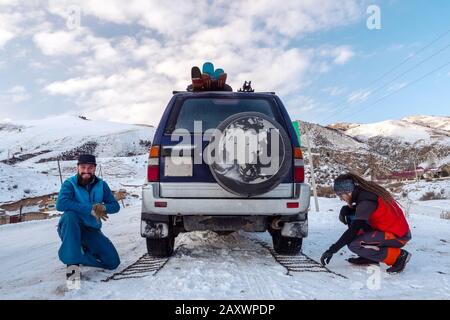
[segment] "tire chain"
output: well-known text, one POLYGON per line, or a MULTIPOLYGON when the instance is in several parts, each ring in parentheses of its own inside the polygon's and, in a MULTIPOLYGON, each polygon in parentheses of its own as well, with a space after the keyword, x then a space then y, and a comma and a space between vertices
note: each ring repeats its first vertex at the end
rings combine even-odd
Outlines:
POLYGON ((135 262, 119 272, 116 273, 101 282, 108 282, 112 280, 132 279, 141 278, 149 276, 154 276, 167 264, 171 257, 175 255, 179 249, 185 245, 179 245, 176 249, 172 256, 163 258, 153 257, 146 253, 135 262))
MULTIPOLYGON (((281 255, 275 252, 272 247, 262 240, 250 238, 252 239, 249 239, 267 250, 271 254, 275 261, 285 268, 288 276, 292 273, 307 272, 313 272, 317 273, 321 272, 326 273, 330 273, 346 279, 348 278, 327 268, 303 253, 293 256, 281 255)), ((150 276, 155 276, 168 262, 170 258, 176 255, 179 250, 185 246, 182 244, 176 248, 172 256, 165 258, 152 257, 146 253, 135 262, 119 272, 116 273, 101 282, 108 282, 112 280, 117 280, 139 278, 150 276)))
POLYGON ((277 262, 286 269, 287 275, 291 275, 291 273, 309 272, 313 272, 320 273, 318 272, 330 273, 346 279, 348 279, 347 277, 341 274, 332 271, 318 262, 314 260, 302 252, 300 254, 293 256, 287 255, 283 255, 276 253, 272 247, 264 241, 257 239, 250 239, 264 248, 269 251, 269 252, 275 260, 277 262))

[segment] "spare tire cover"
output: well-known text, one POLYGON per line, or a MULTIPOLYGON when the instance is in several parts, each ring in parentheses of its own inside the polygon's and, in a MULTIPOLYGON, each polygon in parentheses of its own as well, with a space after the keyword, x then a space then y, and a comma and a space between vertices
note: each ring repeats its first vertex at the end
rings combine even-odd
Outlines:
POLYGON ((256 112, 242 112, 229 117, 219 124, 217 133, 210 138, 210 144, 214 144, 214 160, 209 165, 212 174, 219 185, 226 190, 236 195, 249 197, 264 194, 278 186, 292 167, 292 146, 289 138, 283 127, 273 119, 264 114, 256 112))

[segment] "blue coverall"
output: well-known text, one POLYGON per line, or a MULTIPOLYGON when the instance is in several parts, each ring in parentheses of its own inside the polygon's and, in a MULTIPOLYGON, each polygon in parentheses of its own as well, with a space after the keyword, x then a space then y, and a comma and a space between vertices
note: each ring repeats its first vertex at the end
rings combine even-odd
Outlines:
POLYGON ((78 176, 75 175, 64 182, 59 193, 57 202, 56 209, 64 212, 58 224, 58 233, 62 241, 58 254, 61 261, 67 265, 82 264, 80 265, 102 268, 111 270, 117 268, 120 263, 119 256, 113 244, 101 231, 102 223, 95 218, 91 213, 94 204, 99 203, 103 204, 106 209, 106 213, 111 214, 117 213, 120 209, 119 205, 106 182, 96 176, 94 181, 86 186, 83 186, 78 183, 78 176))

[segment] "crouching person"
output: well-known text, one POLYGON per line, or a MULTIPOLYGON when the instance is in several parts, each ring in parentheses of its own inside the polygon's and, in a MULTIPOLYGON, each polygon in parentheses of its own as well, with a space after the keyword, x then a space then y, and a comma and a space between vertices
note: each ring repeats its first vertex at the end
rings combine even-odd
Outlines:
POLYGON ((78 160, 77 167, 77 174, 67 179, 63 184, 59 193, 56 206, 57 210, 64 212, 59 221, 58 228, 58 233, 62 241, 58 254, 61 261, 68 266, 66 277, 72 279, 74 274, 80 275, 80 265, 112 270, 118 267, 120 260, 117 252, 111 241, 101 232, 102 222, 108 220, 108 214, 118 213, 120 206, 114 197, 107 183, 95 176, 96 160, 93 155, 81 155, 78 160))
POLYGON ((410 229, 402 210, 389 192, 381 186, 373 182, 367 181, 355 174, 349 173, 338 176, 334 182, 334 190, 341 200, 348 203, 341 210, 339 218, 341 222, 348 225, 348 228, 337 242, 330 247, 322 256, 321 261, 324 265, 330 262, 333 255, 346 245, 354 253, 359 257, 347 259, 350 263, 360 265, 378 264, 382 262, 390 266, 387 270, 389 274, 403 271, 411 256, 409 252, 401 248, 411 239, 410 229))

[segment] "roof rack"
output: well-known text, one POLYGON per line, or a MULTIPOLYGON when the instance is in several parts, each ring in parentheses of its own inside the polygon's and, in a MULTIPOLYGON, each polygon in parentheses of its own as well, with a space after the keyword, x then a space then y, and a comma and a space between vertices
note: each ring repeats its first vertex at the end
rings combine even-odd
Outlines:
MULTIPOLYGON (((186 90, 182 91, 178 90, 176 91, 172 91, 172 93, 173 95, 181 93, 197 93, 214 92, 228 92, 226 91, 184 91, 186 90)), ((252 92, 250 93, 265 94, 269 94, 274 95, 277 93, 273 92, 252 92)), ((233 93, 245 93, 247 92, 242 92, 237 91, 233 93)))
POLYGON ((234 91, 230 91, 216 90, 203 90, 199 91, 181 90, 175 90, 177 91, 172 91, 173 95, 181 93, 210 93, 214 92, 220 93, 227 92, 231 92, 235 93, 234 91))

